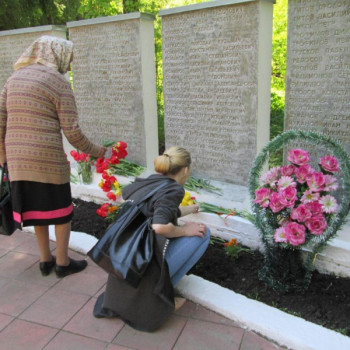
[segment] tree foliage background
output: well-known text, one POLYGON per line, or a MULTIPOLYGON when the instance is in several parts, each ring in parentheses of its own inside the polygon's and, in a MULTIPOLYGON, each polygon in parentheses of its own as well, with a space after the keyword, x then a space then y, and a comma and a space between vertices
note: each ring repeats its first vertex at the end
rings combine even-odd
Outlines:
MULTIPOLYGON (((157 14, 162 9, 177 7, 205 1, 201 0, 0 0, 0 30, 7 30, 52 24, 63 25, 70 21, 114 15, 139 11, 156 15, 155 28, 155 38, 157 95, 160 149, 164 146, 164 116, 163 99, 161 37, 161 22, 157 14)), ((274 6, 273 45, 272 60, 271 119, 270 138, 275 137, 283 131, 284 109, 284 98, 286 63, 287 31, 287 10, 288 0, 277 0, 274 6)), ((271 161, 274 163, 280 161, 280 155, 271 161)))

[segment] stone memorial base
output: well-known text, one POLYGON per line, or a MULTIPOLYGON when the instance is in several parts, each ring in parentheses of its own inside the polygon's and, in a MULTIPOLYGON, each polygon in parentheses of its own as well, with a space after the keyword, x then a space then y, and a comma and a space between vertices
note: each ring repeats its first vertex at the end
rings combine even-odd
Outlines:
MULTIPOLYGON (((179 219, 179 223, 189 221, 203 222, 210 228, 212 235, 228 240, 235 238, 242 244, 254 249, 263 250, 263 245, 260 240, 259 232, 251 222, 238 216, 229 216, 206 213, 200 213, 187 216, 179 219)), ((333 273, 342 277, 350 277, 350 223, 346 223, 338 233, 336 237, 330 241, 324 251, 318 254, 315 264, 315 267, 319 272, 328 274, 333 273)), ((246 210, 250 211, 250 201, 248 187, 229 184, 215 181, 209 183, 214 186, 222 189, 224 194, 221 196, 217 194, 207 192, 203 190, 200 194, 193 192, 189 192, 196 198, 197 202, 205 202, 230 209, 235 209, 239 211, 246 210)), ((92 201, 99 204, 108 202, 105 193, 97 186, 101 179, 101 174, 94 174, 92 185, 71 184, 72 190, 72 196, 86 201, 92 201)), ((120 185, 125 185, 133 181, 132 177, 124 177, 116 175, 120 185)))

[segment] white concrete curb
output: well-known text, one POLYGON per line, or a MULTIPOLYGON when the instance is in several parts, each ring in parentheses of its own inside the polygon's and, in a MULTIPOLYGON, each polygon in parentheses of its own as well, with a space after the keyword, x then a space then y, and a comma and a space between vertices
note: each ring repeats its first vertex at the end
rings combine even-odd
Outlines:
POLYGON ((250 329, 278 343, 291 349, 302 350, 341 350, 350 349, 350 338, 339 333, 286 313, 267 305, 231 291, 216 284, 194 275, 183 277, 176 289, 186 298, 202 305, 228 318, 233 320, 243 327, 250 329))
MULTIPOLYGON (((286 313, 260 302, 253 300, 194 275, 183 277, 176 289, 185 297, 236 322, 241 326, 252 330, 270 339, 283 346, 297 350, 343 350, 350 349, 350 338, 339 333, 286 313)), ((72 231, 69 246, 72 249, 85 255, 95 244, 98 240, 94 237, 85 233, 72 231)), ((54 231, 54 227, 50 225, 50 239, 55 240, 54 231)), ((34 233, 34 227, 26 227, 25 229, 34 233)))

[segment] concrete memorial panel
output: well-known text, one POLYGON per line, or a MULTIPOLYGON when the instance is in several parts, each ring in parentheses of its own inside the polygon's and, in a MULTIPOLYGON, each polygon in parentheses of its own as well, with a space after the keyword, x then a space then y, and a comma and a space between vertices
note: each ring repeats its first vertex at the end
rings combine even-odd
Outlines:
POLYGON ((27 28, 3 31, 0 31, 0 89, 3 87, 7 79, 13 72, 13 65, 29 45, 38 38, 43 35, 50 35, 58 37, 66 38, 66 27, 62 26, 46 25, 48 26, 42 26, 27 28))
POLYGON ((289 0, 288 36, 286 94, 285 123, 285 129, 301 129, 325 133, 339 140, 350 153, 350 4, 349 0, 289 0))
POLYGON ((183 146, 191 152, 194 165, 194 174, 208 178, 240 185, 246 185, 251 165, 258 152, 269 141, 269 123, 272 21, 273 1, 220 1, 199 4, 159 11, 162 18, 162 28, 165 122, 165 136, 166 146, 177 145, 183 146))
POLYGON ((100 144, 105 140, 122 140, 128 143, 128 159, 153 168, 153 161, 158 152, 157 111, 156 96, 153 16, 139 13, 133 13, 122 15, 67 23, 70 39, 75 43, 73 69, 74 88, 82 129, 91 140, 100 144))

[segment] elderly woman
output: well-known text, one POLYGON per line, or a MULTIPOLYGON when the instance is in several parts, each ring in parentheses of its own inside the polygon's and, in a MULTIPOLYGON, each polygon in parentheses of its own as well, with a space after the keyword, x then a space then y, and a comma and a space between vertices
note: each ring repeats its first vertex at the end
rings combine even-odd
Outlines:
POLYGON ((154 255, 137 289, 131 286, 127 282, 109 274, 105 292, 98 297, 94 309, 94 316, 98 318, 105 317, 119 317, 132 327, 144 331, 153 331, 162 325, 172 312, 182 306, 184 299, 180 298, 174 298, 173 288, 200 258, 208 247, 210 236, 210 231, 203 223, 193 222, 187 222, 181 226, 177 225, 177 218, 189 214, 198 212, 198 206, 194 205, 183 207, 179 207, 185 193, 183 186, 186 182, 191 172, 191 158, 188 151, 180 147, 171 147, 155 159, 154 164, 156 173, 146 178, 137 178, 135 182, 123 188, 123 199, 139 202, 145 195, 164 183, 166 185, 160 189, 150 198, 142 209, 143 213, 148 217, 152 217, 152 227, 155 233, 154 255))
POLYGON ((56 276, 61 277, 83 270, 87 264, 86 260, 73 260, 68 257, 68 248, 73 210, 70 183, 70 165, 64 151, 61 131, 75 148, 97 157, 104 156, 106 149, 90 142, 80 129, 74 96, 70 85, 64 75, 70 68, 70 64, 73 58, 73 42, 50 36, 42 36, 31 44, 14 65, 14 72, 7 81, 0 95, 0 164, 7 163, 10 177, 13 213, 17 228, 23 226, 34 226, 40 253, 40 262, 39 267, 42 275, 46 276, 55 268, 56 276), (49 225, 55 225, 56 245, 56 257, 51 255, 49 244, 49 225))

